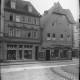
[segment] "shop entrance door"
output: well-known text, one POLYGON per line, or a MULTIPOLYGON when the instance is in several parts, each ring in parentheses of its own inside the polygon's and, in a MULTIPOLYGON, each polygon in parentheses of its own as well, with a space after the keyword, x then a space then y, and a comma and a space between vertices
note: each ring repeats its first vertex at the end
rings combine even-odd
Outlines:
POLYGON ((50 50, 46 50, 46 61, 50 60, 50 50))
POLYGON ((38 56, 39 50, 39 46, 35 46, 35 60, 38 60, 38 56))

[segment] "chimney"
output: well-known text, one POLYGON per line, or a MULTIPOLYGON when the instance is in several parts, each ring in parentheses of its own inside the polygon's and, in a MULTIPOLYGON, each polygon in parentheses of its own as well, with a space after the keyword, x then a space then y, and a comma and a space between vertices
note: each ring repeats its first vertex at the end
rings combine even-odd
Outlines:
POLYGON ((49 12, 48 11, 49 10, 44 11, 44 15, 45 15, 49 12))

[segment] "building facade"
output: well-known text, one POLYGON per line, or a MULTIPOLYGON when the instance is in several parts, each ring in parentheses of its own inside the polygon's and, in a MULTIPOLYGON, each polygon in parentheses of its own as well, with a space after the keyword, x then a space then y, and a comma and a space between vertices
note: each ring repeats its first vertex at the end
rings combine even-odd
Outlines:
POLYGON ((50 9, 45 11, 41 19, 41 25, 43 37, 42 38, 42 56, 41 60, 49 60, 64 59, 71 59, 71 51, 73 47, 73 26, 75 23, 75 22, 71 13, 68 9, 63 9, 60 4, 59 2, 57 3, 55 3, 53 7, 50 9))
POLYGON ((4 11, 4 15, 0 15, 4 18, 0 20, 4 20, 1 22, 5 22, 1 24, 4 24, 1 26, 1 30, 3 31, 0 31, 2 35, 1 35, 0 39, 0 43, 1 47, 0 48, 0 52, 1 60, 8 61, 34 61, 38 59, 38 57, 37 53, 39 52, 41 45, 41 39, 40 35, 41 37, 40 30, 40 15, 30 2, 25 1, 21 0, 2 0, 4 5, 4 6, 2 10, 3 13, 4 11))
POLYGON ((75 22, 71 13, 68 9, 63 9, 60 4, 59 2, 54 4, 54 6, 50 9, 45 11, 43 16, 41 18, 41 16, 33 6, 30 2, 21 0, 1 0, 1 16, 0 35, 0 60, 5 61, 29 61, 48 60, 65 59, 71 59, 71 51, 73 47, 73 26, 75 23, 75 22))

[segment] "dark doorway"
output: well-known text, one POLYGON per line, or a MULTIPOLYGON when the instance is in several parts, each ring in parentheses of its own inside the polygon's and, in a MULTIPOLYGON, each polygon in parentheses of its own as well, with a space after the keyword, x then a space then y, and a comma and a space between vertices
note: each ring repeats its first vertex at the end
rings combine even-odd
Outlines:
POLYGON ((39 50, 39 46, 35 46, 35 60, 38 60, 38 56, 39 50))
POLYGON ((50 60, 50 50, 46 50, 46 59, 47 61, 50 60))
POLYGON ((22 57, 22 50, 19 50, 19 58, 21 61, 22 57))

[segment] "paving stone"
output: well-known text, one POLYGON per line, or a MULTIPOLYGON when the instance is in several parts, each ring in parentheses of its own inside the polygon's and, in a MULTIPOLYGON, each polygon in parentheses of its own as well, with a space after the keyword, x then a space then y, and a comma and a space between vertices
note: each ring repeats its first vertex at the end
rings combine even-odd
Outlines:
POLYGON ((36 69, 34 70, 28 70, 18 71, 12 72, 2 73, 2 80, 68 80, 56 74, 51 71, 49 70, 51 69, 36 69))

